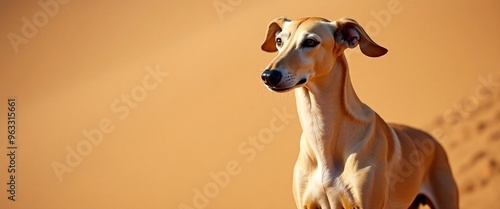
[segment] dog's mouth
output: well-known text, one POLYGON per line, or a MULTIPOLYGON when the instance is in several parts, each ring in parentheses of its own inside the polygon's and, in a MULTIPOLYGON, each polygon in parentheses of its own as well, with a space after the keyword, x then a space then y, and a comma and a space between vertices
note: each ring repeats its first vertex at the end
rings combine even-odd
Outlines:
POLYGON ((280 88, 269 86, 268 87, 270 90, 281 93, 289 91, 296 88, 301 87, 307 82, 307 78, 302 78, 304 79, 299 80, 299 82, 293 86, 288 88, 280 88))
POLYGON ((301 79, 296 85, 297 86, 304 84, 307 82, 307 79, 305 78, 301 79))

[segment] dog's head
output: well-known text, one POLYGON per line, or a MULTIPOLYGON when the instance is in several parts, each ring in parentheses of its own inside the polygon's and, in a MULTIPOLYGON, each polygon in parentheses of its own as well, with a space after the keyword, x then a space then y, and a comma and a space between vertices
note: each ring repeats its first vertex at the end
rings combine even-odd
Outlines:
POLYGON ((325 75, 331 71, 338 57, 341 56, 346 48, 353 48, 359 45, 362 52, 366 55, 372 57, 380 57, 388 51, 374 42, 357 22, 348 18, 343 18, 333 22, 327 20, 322 18, 302 18, 293 21, 283 17, 275 19, 269 24, 265 39, 261 47, 265 52, 279 52, 276 58, 270 63, 262 74, 262 79, 266 86, 273 91, 280 92, 285 92, 295 88, 305 86, 309 82, 314 82, 314 79, 325 75))

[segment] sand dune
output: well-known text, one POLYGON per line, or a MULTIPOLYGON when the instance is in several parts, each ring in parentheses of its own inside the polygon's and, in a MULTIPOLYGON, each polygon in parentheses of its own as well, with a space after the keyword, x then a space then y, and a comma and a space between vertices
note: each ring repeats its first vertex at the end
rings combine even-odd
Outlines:
MULTIPOLYGON (((500 157, 498 150, 500 147, 500 88, 491 86, 491 89, 484 88, 476 94, 467 97, 457 103, 466 105, 464 109, 453 109, 439 118, 432 124, 428 130, 434 131, 447 151, 455 177, 459 185, 459 189, 461 197, 460 203, 462 208, 498 208, 496 203, 498 197, 500 185, 500 157)), ((500 77, 496 77, 495 80, 498 81, 500 77)))

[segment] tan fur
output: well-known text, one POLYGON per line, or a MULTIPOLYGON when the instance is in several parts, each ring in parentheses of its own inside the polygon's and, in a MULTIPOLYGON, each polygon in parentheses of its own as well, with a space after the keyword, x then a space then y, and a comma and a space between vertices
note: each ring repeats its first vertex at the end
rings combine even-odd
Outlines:
POLYGON ((346 59, 343 53, 345 49, 358 46, 365 55, 375 57, 383 55, 388 51, 374 42, 356 21, 346 18, 331 22, 322 18, 304 18, 291 21, 285 18, 277 18, 270 23, 262 49, 269 52, 279 51, 278 55, 267 67, 268 71, 278 70, 283 76, 279 82, 268 86, 272 91, 283 92, 295 90, 298 113, 303 131, 300 141, 300 150, 294 170, 293 190, 297 208, 304 209, 347 209, 356 208, 361 209, 404 208, 417 207, 413 202, 419 193, 425 196, 426 203, 434 208, 447 209, 458 209, 458 192, 445 152, 438 142, 426 133, 406 126, 388 124, 369 107, 360 101, 352 87, 346 59), (314 47, 302 47, 307 38, 312 38, 320 43, 314 47), (279 37, 284 43, 277 48, 275 41, 279 37))

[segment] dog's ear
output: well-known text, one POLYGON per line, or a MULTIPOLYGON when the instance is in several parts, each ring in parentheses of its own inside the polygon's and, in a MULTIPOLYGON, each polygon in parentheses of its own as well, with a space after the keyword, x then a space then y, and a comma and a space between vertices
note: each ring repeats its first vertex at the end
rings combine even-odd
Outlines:
POLYGON ((289 20, 285 17, 278 17, 269 23, 268 28, 266 33, 266 37, 261 47, 262 50, 268 52, 276 52, 277 50, 275 40, 276 33, 277 34, 282 31, 283 26, 285 22, 289 22, 291 20, 289 20))
POLYGON ((375 43, 367 34, 364 30, 355 20, 348 18, 342 18, 332 23, 335 29, 334 34, 334 38, 339 46, 349 48, 353 48, 359 45, 362 53, 370 57, 378 57, 386 54, 388 50, 381 46, 375 43))

